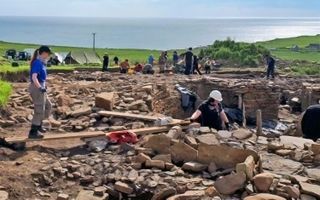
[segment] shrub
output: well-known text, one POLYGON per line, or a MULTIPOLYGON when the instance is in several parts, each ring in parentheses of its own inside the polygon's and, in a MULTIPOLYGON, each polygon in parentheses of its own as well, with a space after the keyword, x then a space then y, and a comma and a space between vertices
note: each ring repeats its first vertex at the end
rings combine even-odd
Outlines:
POLYGON ((221 41, 216 41, 211 45, 204 49, 201 49, 200 53, 200 57, 208 57, 214 59, 220 59, 232 62, 240 66, 246 66, 255 67, 259 66, 259 64, 263 62, 263 56, 267 54, 270 54, 270 51, 264 47, 259 45, 252 44, 240 42, 236 42, 228 38, 227 40, 221 41))
POLYGON ((6 105, 7 101, 8 101, 12 91, 12 87, 11 84, 8 83, 0 80, 0 107, 2 107, 6 105))

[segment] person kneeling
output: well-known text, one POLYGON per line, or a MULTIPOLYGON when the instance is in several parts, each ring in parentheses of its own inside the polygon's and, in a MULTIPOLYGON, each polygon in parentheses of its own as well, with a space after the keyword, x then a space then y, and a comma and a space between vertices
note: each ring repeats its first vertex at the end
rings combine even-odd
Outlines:
POLYGON ((206 127, 213 128, 217 130, 230 129, 229 121, 222 107, 221 103, 223 99, 220 91, 215 90, 210 93, 210 94, 209 98, 201 104, 195 112, 190 119, 193 122, 197 122, 201 124, 201 126, 206 127))

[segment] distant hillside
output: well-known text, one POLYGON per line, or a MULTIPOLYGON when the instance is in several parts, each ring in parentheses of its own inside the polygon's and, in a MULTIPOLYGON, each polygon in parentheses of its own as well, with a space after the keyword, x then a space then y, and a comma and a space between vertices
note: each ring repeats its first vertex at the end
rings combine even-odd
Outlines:
POLYGON ((315 62, 320 63, 320 52, 310 51, 306 49, 306 47, 313 43, 320 44, 320 33, 319 35, 313 36, 303 36, 291 38, 279 39, 272 40, 270 41, 260 42, 256 43, 259 44, 271 50, 272 55, 273 55, 283 60, 290 60, 288 61, 301 60, 311 62, 315 62), (299 47, 299 51, 293 51, 292 48, 295 44, 299 47))

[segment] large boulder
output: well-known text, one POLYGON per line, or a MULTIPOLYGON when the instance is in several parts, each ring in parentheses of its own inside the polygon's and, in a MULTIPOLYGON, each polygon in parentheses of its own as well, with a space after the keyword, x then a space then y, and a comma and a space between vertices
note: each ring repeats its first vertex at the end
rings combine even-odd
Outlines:
POLYGON ((103 93, 96 95, 95 100, 95 106, 101 108, 105 109, 105 110, 109 111, 113 110, 114 102, 115 97, 113 92, 105 92, 107 93, 103 93))
POLYGON ((257 175, 253 178, 253 180, 254 184, 258 191, 261 192, 268 192, 273 182, 274 176, 273 174, 269 173, 262 173, 257 175))
POLYGON ((280 141, 282 144, 290 146, 290 145, 300 149, 304 149, 304 145, 307 143, 313 144, 315 142, 309 139, 306 139, 297 137, 289 136, 280 136, 280 141))
POLYGON ((287 200, 284 198, 276 195, 264 193, 259 193, 261 194, 257 194, 252 196, 245 197, 244 200, 287 200))
POLYGON ((225 195, 229 195, 233 194, 238 190, 244 188, 244 187, 246 180, 246 175, 242 172, 240 173, 232 174, 225 176, 221 177, 218 179, 216 181, 214 185, 218 192, 225 195))
POLYGON ((184 163, 184 165, 182 167, 183 170, 187 171, 196 172, 200 172, 204 171, 207 167, 207 165, 204 165, 200 163, 194 162, 186 162, 188 163, 184 163))
POLYGON ((166 200, 193 200, 202 199, 205 195, 205 191, 199 190, 201 191, 188 191, 183 194, 176 195, 169 198, 166 200))
POLYGON ((239 172, 244 172, 246 175, 248 180, 251 180, 253 177, 255 169, 255 162, 253 156, 249 156, 243 163, 238 163, 236 166, 236 170, 239 174, 239 172))
POLYGON ((8 192, 4 191, 0 191, 0 200, 8 200, 9 199, 9 195, 8 192))
POLYGON ((100 196, 96 196, 94 195, 94 191, 86 190, 81 190, 78 194, 76 200, 103 200, 108 199, 109 195, 107 193, 102 196, 102 197, 100 196))
POLYGON ((254 157, 255 161, 258 161, 259 157, 255 151, 251 150, 239 149, 221 145, 211 145, 199 144, 198 151, 198 162, 206 164, 211 164, 209 163, 214 162, 218 168, 228 169, 229 168, 235 168, 238 163, 241 163, 245 161, 247 157, 251 155, 252 156, 254 157))
POLYGON ((261 153, 261 158, 262 168, 267 170, 276 172, 280 174, 288 174, 286 175, 294 174, 298 171, 303 170, 304 166, 299 162, 294 161, 290 159, 286 159, 280 156, 274 154, 263 152, 265 153, 261 153))
POLYGON ((165 135, 156 135, 149 137, 147 141, 143 147, 150 148, 154 151, 159 154, 166 154, 170 153, 170 149, 171 139, 165 135))
POLYGON ((219 140, 216 138, 215 134, 212 134, 208 133, 210 134, 205 134, 197 136, 196 138, 199 142, 200 143, 210 145, 217 145, 219 144, 219 140))
POLYGON ((311 183, 300 182, 299 185, 300 183, 302 193, 305 194, 311 195, 317 198, 318 199, 320 199, 320 187, 319 185, 309 184, 311 183))
POLYGON ((188 145, 183 142, 178 142, 180 143, 177 143, 172 146, 171 146, 170 150, 172 158, 173 161, 177 163, 180 162, 196 161, 197 159, 198 151, 192 147, 188 145))

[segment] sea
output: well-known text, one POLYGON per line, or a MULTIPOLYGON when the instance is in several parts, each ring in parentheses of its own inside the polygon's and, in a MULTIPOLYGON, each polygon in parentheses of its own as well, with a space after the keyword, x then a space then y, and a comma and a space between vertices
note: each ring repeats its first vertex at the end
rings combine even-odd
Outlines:
POLYGON ((83 18, 61 17, 0 17, 0 41, 56 45, 83 47, 93 47, 93 33, 95 33, 95 46, 101 48, 125 48, 165 50, 172 49, 182 49, 190 47, 197 47, 211 44, 216 40, 223 40, 229 38, 237 41, 252 42, 305 35, 313 35, 320 34, 320 18, 307 18, 281 19, 252 18, 204 19, 185 19, 153 18, 83 18))

